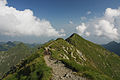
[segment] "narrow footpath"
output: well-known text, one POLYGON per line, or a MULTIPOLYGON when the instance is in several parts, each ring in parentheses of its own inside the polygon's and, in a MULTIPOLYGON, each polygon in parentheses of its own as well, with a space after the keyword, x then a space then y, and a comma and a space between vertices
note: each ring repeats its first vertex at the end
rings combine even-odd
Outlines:
POLYGON ((61 61, 54 60, 50 59, 50 55, 46 55, 44 58, 45 62, 46 62, 47 66, 51 67, 53 71, 53 75, 52 73, 53 76, 51 80, 88 80, 86 79, 81 77, 73 74, 74 72, 70 69, 66 67, 65 66, 61 61))

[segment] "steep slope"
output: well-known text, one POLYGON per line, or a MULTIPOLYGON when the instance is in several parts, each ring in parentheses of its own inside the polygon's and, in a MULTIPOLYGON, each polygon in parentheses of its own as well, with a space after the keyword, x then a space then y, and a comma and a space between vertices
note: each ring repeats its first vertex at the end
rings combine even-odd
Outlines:
POLYGON ((51 68, 47 67, 47 65, 45 63, 43 55, 44 57, 43 53, 44 55, 44 49, 42 48, 38 50, 34 53, 36 54, 33 54, 20 62, 20 63, 14 66, 14 68, 13 68, 9 71, 3 76, 3 80, 49 80, 51 76, 51 72, 52 72, 51 68))
MULTIPOLYGON (((72 57, 74 53, 72 53, 70 56, 67 50, 65 49, 72 46, 73 45, 71 45, 64 40, 62 39, 57 39, 57 40, 49 42, 45 44, 34 54, 24 60, 18 65, 16 65, 14 69, 12 69, 3 77, 6 77, 2 80, 14 80, 12 79, 21 80, 27 80, 25 79, 34 80, 32 79, 37 80, 50 80, 50 78, 53 80, 63 80, 63 79, 67 73, 68 72, 70 72, 70 74, 73 78, 77 78, 75 80, 81 79, 82 80, 87 80, 79 76, 75 75, 71 72, 74 72, 70 69, 64 66, 64 64, 62 62, 63 59, 63 62, 68 58, 72 60, 73 59, 75 58, 72 57), (58 71, 58 74, 58 75, 55 75, 60 77, 56 78, 51 72, 52 72, 53 69, 53 73, 56 65, 57 69, 60 69, 64 68, 63 70, 67 71, 65 72, 60 72, 61 73, 65 73, 60 75, 58 71), (47 60, 45 58, 45 61, 44 61, 44 57, 48 56, 47 55, 50 55, 51 58, 55 60, 52 60, 51 60, 53 64, 54 65, 50 66, 47 64, 46 63, 48 62, 44 62, 47 60), (57 66, 56 62, 59 61, 61 62, 60 65, 57 66), (45 55, 43 55, 44 53, 45 55), (55 61, 55 64, 54 62, 55 61), (47 67, 48 66, 50 67, 47 67), (52 70, 51 69, 52 67, 52 70), (51 77, 52 75, 52 78, 51 77)), ((69 52, 75 52, 76 56, 80 54, 79 53, 78 54, 74 48, 75 48, 75 47, 71 49, 74 49, 69 52)), ((81 57, 80 61, 84 60, 81 57)), ((57 71, 59 70, 55 70, 57 71)))
POLYGON ((120 43, 118 43, 114 41, 113 41, 111 42, 110 42, 107 44, 102 45, 103 47, 110 51, 115 53, 120 56, 120 43))
POLYGON ((12 69, 5 75, 4 74, 3 80, 73 80, 71 79, 77 80, 81 79, 82 80, 119 80, 120 78, 120 67, 119 69, 120 64, 120 60, 119 56, 115 55, 115 54, 108 51, 102 47, 98 45, 84 39, 78 35, 76 34, 74 34, 65 40, 61 38, 59 38, 56 40, 46 43, 33 54, 22 61, 12 69))
POLYGON ((7 51, 1 51, 0 54, 0 76, 1 76, 11 68, 13 67, 11 66, 13 66, 19 62, 21 61, 19 60, 21 60, 28 56, 29 55, 31 55, 32 51, 32 50, 25 45, 26 44, 20 43, 18 44, 14 47, 11 48, 7 51))
POLYGON ((83 53, 84 53, 84 54, 88 60, 89 63, 91 64, 97 69, 103 73, 107 75, 116 80, 119 80, 120 78, 120 66, 119 68, 120 64, 120 57, 115 54, 110 52, 98 45, 84 39, 78 35, 76 34, 74 34, 67 39, 65 40, 67 41, 71 44, 73 45, 83 53))

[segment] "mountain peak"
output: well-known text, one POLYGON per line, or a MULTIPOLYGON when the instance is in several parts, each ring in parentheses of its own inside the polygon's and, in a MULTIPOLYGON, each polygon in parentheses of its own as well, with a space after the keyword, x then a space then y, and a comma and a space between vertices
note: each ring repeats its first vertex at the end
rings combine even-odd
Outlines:
POLYGON ((112 41, 107 44, 111 45, 117 45, 118 43, 114 41, 112 41))
MULTIPOLYGON (((24 80, 28 79, 35 80, 60 80, 58 79, 63 80, 63 79, 59 79, 64 76, 66 77, 63 78, 66 80, 74 80, 72 79, 78 80, 77 77, 80 79, 81 78, 86 78, 92 80, 119 80, 120 78, 120 66, 120 60, 119 56, 115 55, 115 54, 108 51, 99 45, 98 45, 87 40, 86 40, 77 34, 75 33, 73 33, 70 37, 66 39, 66 42, 64 39, 60 38, 57 39, 46 43, 41 46, 41 48, 34 52, 36 53, 32 55, 24 60, 23 61, 23 62, 18 65, 19 67, 15 70, 9 70, 12 71, 16 71, 12 74, 7 74, 9 75, 5 76, 3 80, 10 80, 8 79, 15 80, 24 80), (80 75, 82 76, 73 77, 74 75, 70 74, 74 72, 75 72, 76 75, 80 75), (73 75, 69 77, 69 78, 65 75, 73 75), (59 70, 62 70, 62 75, 61 73, 59 70), (53 75, 56 73, 58 73, 57 75, 53 75), (64 65, 66 67, 61 67, 64 65), (67 73, 63 71, 68 71, 67 73), (45 75, 42 74, 44 73, 45 75), (30 77, 25 77, 28 76, 30 77), (116 74, 118 75, 115 75, 116 74), (17 76, 19 77, 16 77, 17 76), (111 77, 112 76, 114 77, 111 77)), ((20 50, 19 47, 18 49, 20 50)), ((84 80, 86 79, 81 79, 84 80)))
POLYGON ((76 36, 80 36, 76 33, 73 33, 70 37, 76 36))
POLYGON ((70 42, 72 40, 82 42, 87 41, 85 39, 76 33, 73 33, 71 36, 66 39, 66 41, 70 42))
POLYGON ((73 38, 78 38, 85 39, 83 38, 79 35, 80 34, 75 33, 74 33, 69 37, 66 39, 73 38))
POLYGON ((109 43, 116 43, 118 42, 112 41, 109 43))
POLYGON ((108 43, 103 45, 102 46, 108 50, 115 53, 120 56, 120 43, 114 42, 116 41, 112 41, 108 43))

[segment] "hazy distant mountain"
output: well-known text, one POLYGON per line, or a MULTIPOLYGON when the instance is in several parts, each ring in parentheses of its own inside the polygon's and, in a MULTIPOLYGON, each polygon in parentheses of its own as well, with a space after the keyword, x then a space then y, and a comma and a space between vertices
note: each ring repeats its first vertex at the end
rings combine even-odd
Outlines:
POLYGON ((15 43, 8 41, 10 42, 4 43, 7 45, 11 47, 12 48, 10 48, 6 51, 0 51, 0 77, 12 67, 18 63, 23 59, 32 54, 33 52, 34 54, 34 49, 29 47, 25 44, 24 43, 20 43, 14 44, 15 43))
POLYGON ((107 44, 102 45, 102 46, 110 51, 115 53, 119 55, 120 57, 120 43, 118 43, 114 41, 110 42, 107 44))
POLYGON ((16 44, 13 42, 10 41, 6 42, 0 42, 0 51, 6 51, 10 48, 14 47, 16 44))
MULTIPOLYGON (((9 41, 7 42, 0 42, 0 51, 6 51, 11 48, 15 46, 17 46, 15 45, 22 43, 19 41, 15 41, 11 42, 13 41, 9 41)), ((32 43, 34 44, 27 43, 23 43, 29 47, 31 47, 31 48, 36 46, 40 46, 40 44, 32 43)))
POLYGON ((15 65, 21 61, 23 59, 28 56, 35 51, 35 49, 39 46, 41 45, 35 44, 30 44, 24 43, 17 41, 15 41, 11 42, 13 41, 10 41, 6 42, 0 42, 0 79, 2 75, 10 69, 10 67, 14 66, 15 65))
POLYGON ((101 46, 91 42, 84 39, 75 33, 65 40, 61 38, 59 38, 56 40, 50 41, 41 46, 41 48, 37 49, 36 52, 22 61, 8 72, 5 74, 3 80, 119 80, 120 78, 120 57, 117 55, 113 53, 112 53, 101 46))

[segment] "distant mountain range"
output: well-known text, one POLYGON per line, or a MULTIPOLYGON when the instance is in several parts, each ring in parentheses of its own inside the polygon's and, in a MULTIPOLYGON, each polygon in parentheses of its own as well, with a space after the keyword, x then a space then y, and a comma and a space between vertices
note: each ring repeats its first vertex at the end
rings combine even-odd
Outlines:
POLYGON ((0 42, 0 51, 6 51, 10 48, 14 47, 14 46, 18 44, 15 42, 7 41, 9 42, 0 42))
MULTIPOLYGON (((2 79, 5 80, 119 80, 120 78, 120 57, 114 53, 111 52, 99 45, 86 40, 77 34, 75 33, 68 38, 66 39, 59 38, 55 40, 50 41, 42 45, 40 48, 36 49, 35 53, 34 53, 28 57, 27 57, 8 71, 3 77, 2 79)), ((21 50, 19 46, 18 48, 16 49, 20 51, 14 51, 17 53, 22 53, 24 48, 23 46, 21 50)))
POLYGON ((115 53, 120 56, 120 43, 118 43, 114 41, 113 41, 111 42, 110 42, 107 44, 102 45, 103 47, 110 51, 115 53))
MULTIPOLYGON (((6 51, 11 48, 17 45, 18 44, 22 43, 23 42, 15 41, 11 42, 13 41, 7 41, 9 42, 0 42, 0 51, 6 51)), ((34 47, 38 45, 39 47, 40 44, 33 43, 35 44, 24 43, 26 46, 30 47, 34 47)))
POLYGON ((9 41, 7 42, 0 42, 0 79, 3 75, 4 74, 8 71, 11 69, 9 68, 11 68, 18 63, 23 59, 32 54, 36 50, 38 46, 41 46, 37 44, 28 44, 16 41, 13 42, 9 41))

